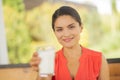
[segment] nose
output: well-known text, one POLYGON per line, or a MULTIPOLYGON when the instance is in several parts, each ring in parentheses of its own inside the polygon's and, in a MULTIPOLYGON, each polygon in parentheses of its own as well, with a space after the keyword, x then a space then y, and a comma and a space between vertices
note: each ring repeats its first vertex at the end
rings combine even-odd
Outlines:
POLYGON ((66 37, 70 36, 70 31, 66 29, 63 31, 63 36, 66 37))

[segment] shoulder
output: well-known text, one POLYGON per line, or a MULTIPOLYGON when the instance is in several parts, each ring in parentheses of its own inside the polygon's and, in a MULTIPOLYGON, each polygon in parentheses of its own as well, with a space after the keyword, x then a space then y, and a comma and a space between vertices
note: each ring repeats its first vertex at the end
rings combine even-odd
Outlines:
POLYGON ((102 57, 102 52, 96 51, 88 48, 82 47, 82 49, 83 53, 88 55, 91 56, 97 56, 102 57))
POLYGON ((59 49, 61 50, 56 51, 56 55, 57 54, 63 53, 62 52, 63 49, 59 49))
POLYGON ((61 50, 56 51, 56 55, 58 55, 62 53, 63 51, 63 49, 59 49, 61 50))
POLYGON ((83 50, 83 55, 85 55, 85 58, 89 59, 89 61, 95 64, 96 67, 97 65, 97 70, 99 70, 101 66, 102 62, 102 53, 101 52, 90 49, 82 47, 84 48, 82 48, 83 50))
POLYGON ((92 64, 92 65, 94 68, 95 73, 98 75, 99 75, 103 61, 104 58, 101 52, 90 49, 86 48, 83 48, 83 54, 84 54, 86 59, 87 59, 90 64, 92 64))
POLYGON ((63 48, 59 49, 61 50, 56 51, 55 56, 57 59, 63 52, 63 48))

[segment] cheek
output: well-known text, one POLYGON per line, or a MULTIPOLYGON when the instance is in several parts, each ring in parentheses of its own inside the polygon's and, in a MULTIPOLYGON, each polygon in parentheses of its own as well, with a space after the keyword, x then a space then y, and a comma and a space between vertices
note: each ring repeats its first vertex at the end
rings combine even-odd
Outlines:
POLYGON ((56 32, 55 31, 55 35, 58 40, 61 38, 61 34, 60 34, 56 32))
POLYGON ((72 33, 76 36, 80 36, 80 33, 82 33, 78 30, 74 30, 72 33))
POLYGON ((77 31, 74 32, 74 35, 77 41, 78 40, 80 39, 80 34, 81 32, 77 30, 77 31))

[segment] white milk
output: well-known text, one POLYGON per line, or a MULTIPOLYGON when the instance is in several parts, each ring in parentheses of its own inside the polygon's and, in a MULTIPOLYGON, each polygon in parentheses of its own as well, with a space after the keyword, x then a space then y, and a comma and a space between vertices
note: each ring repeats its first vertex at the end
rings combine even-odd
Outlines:
POLYGON ((50 74, 54 75, 54 67, 55 55, 55 51, 53 47, 48 47, 46 48, 39 48, 37 52, 38 52, 39 56, 41 59, 41 61, 39 67, 40 73, 39 73, 41 77, 47 77, 48 74, 50 74))

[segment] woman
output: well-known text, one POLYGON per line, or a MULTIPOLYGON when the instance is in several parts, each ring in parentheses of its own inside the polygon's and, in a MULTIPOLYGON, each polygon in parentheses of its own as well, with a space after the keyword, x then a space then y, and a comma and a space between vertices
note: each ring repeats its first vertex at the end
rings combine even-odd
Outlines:
MULTIPOLYGON (((52 17, 52 28, 59 42, 63 47, 62 49, 57 52, 56 51, 55 68, 55 75, 54 77, 50 76, 46 79, 49 80, 109 80, 109 74, 108 65, 106 60, 102 55, 102 53, 88 49, 84 47, 79 44, 80 37, 80 33, 81 33, 83 28, 82 25, 80 17, 77 11, 71 7, 67 6, 63 6, 56 10, 52 17)), ((33 55, 30 63, 34 70, 38 71, 38 66, 40 62, 40 58, 39 58, 37 53, 34 53, 33 55)), ((39 77, 38 80, 42 80, 43 79, 39 77)))

